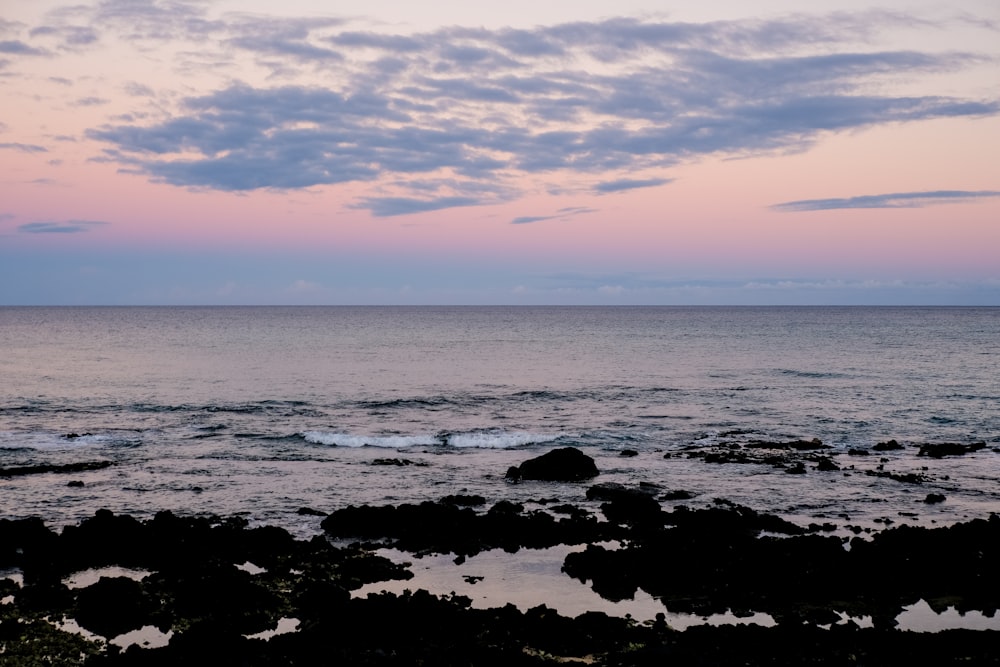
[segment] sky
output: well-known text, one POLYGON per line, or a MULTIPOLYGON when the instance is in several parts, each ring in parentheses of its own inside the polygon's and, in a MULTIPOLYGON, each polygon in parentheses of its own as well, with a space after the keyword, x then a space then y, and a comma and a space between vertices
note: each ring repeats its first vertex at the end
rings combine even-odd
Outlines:
POLYGON ((993 0, 910 1, 688 0, 505 0, 501 3, 307 0, 0 0, 0 305, 325 304, 1000 305, 1000 2, 993 0))

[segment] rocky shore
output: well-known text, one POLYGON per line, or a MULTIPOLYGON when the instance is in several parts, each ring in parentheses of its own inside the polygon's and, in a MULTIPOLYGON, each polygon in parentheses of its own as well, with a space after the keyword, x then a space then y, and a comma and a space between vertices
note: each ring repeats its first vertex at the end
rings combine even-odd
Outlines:
MULTIPOLYGON (((313 665, 541 665, 574 662, 602 665, 779 665, 1000 664, 997 632, 964 630, 920 633, 898 630, 895 620, 904 607, 922 599, 932 608, 995 614, 1000 602, 1000 517, 994 516, 939 528, 891 527, 874 534, 843 536, 824 524, 803 526, 720 499, 698 510, 675 504, 667 511, 656 488, 594 483, 590 462, 560 453, 553 475, 588 485, 587 498, 600 504, 598 511, 540 500, 529 504, 458 494, 419 504, 344 507, 323 515, 321 535, 302 541, 278 526, 253 527, 243 519, 228 517, 181 517, 165 511, 146 521, 105 511, 56 533, 40 519, 0 520, 0 665, 313 665), (593 611, 569 618, 546 606, 475 608, 467 597, 416 590, 399 594, 351 595, 366 584, 411 578, 411 570, 374 552, 387 546, 412 554, 453 554, 456 562, 494 548, 512 552, 561 544, 583 546, 565 557, 563 572, 609 599, 628 599, 642 588, 672 612, 770 614, 774 627, 743 625, 671 628, 662 616, 646 623, 593 611), (159 643, 124 647, 115 638, 143 629, 165 638, 159 643), (81 584, 73 578, 89 570, 95 579, 81 584)), ((543 460, 507 472, 509 481, 548 478, 543 460)), ((795 448, 811 452, 812 442, 795 448)))

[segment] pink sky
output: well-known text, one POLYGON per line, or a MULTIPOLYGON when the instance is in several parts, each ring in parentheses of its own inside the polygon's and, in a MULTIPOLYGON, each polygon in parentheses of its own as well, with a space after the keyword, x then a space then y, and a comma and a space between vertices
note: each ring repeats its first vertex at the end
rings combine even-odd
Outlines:
POLYGON ((283 2, 279 16, 249 3, 23 2, 4 9, 0 32, 0 304, 123 303, 940 303, 1000 305, 1000 101, 1000 6, 984 0, 920 8, 899 0, 871 10, 862 3, 812 3, 808 14, 792 12, 801 5, 779 1, 746 9, 744 3, 683 3, 662 15, 654 2, 552 3, 537 11, 513 2, 476 13, 466 4, 436 3, 419 13, 387 0, 366 4, 366 15, 318 2, 283 2))

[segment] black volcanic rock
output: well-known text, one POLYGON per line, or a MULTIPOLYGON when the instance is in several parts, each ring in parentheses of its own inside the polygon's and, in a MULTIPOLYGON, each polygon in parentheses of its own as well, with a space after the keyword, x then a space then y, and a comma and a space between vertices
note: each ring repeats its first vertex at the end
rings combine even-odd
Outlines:
POLYGON ((897 442, 897 441, 893 439, 886 442, 882 442, 875 445, 871 448, 875 451, 884 451, 901 450, 905 448, 897 442))
POLYGON ((0 468, 0 477, 15 477, 33 474, 58 473, 73 473, 84 472, 103 469, 112 466, 114 462, 108 461, 95 461, 93 462, 81 462, 58 465, 50 464, 42 464, 16 467, 0 468))
POLYGON ((81 627, 109 639, 129 631, 137 629, 149 622, 149 604, 144 596, 141 584, 129 578, 121 577, 101 577, 97 582, 81 590, 77 596, 74 616, 81 627))
POLYGON ((593 459, 574 447, 565 447, 551 450, 540 456, 526 461, 517 466, 512 467, 507 471, 506 478, 512 481, 527 480, 570 482, 586 480, 597 476, 599 472, 593 459))
POLYGON ((945 456, 959 456, 978 451, 986 447, 985 441, 966 445, 958 443, 925 444, 921 445, 918 452, 918 456, 925 456, 933 458, 941 458, 945 456))

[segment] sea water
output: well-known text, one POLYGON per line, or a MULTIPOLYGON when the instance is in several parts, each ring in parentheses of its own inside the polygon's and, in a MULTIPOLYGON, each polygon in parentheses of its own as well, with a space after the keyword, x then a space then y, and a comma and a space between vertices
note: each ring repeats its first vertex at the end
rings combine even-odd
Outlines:
POLYGON ((41 516, 54 527, 78 522, 103 507, 145 518, 164 508, 183 514, 239 515, 307 535, 319 532, 319 518, 297 514, 302 506, 328 512, 347 505, 417 502, 460 492, 520 501, 554 500, 584 504, 587 484, 507 483, 506 468, 556 447, 575 446, 596 459, 602 481, 688 491, 687 506, 706 506, 719 497, 797 521, 877 528, 896 523, 944 525, 1000 510, 1000 327, 1000 308, 746 307, 0 307, 0 469, 87 463, 106 467, 0 477, 0 518, 41 516), (707 463, 688 454, 729 440, 783 441, 819 438, 842 470, 792 475, 770 464, 707 463), (938 459, 916 456, 920 443, 980 442, 987 447, 969 455, 938 459), (852 456, 890 438, 905 446, 902 450, 852 456), (925 504, 928 492, 946 496, 943 503, 925 504), (920 475, 920 484, 898 481, 905 474, 920 475))

